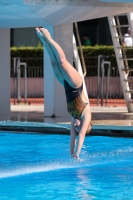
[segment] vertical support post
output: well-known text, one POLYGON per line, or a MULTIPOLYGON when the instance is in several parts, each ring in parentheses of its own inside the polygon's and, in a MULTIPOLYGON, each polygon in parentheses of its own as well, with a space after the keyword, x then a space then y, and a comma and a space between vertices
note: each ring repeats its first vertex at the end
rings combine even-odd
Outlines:
POLYGON ((102 62, 101 67, 102 76, 101 87, 101 106, 103 106, 104 92, 104 74, 105 70, 104 69, 104 62, 102 62))
POLYGON ((107 84, 106 97, 106 107, 108 104, 108 94, 109 84, 110 74, 111 62, 108 62, 108 69, 107 80, 107 84))
POLYGON ((97 98, 97 106, 99 106, 99 102, 100 88, 100 74, 101 62, 104 60, 103 55, 99 55, 98 58, 98 77, 97 82, 98 86, 97 84, 98 89, 97 98))
POLYGON ((13 61, 14 59, 13 65, 14 63, 13 73, 14 71, 14 105, 15 105, 18 92, 16 91, 18 90, 17 87, 17 76, 18 64, 20 61, 20 57, 14 57, 13 61))
MULTIPOLYGON (((46 49, 45 48, 44 46, 44 115, 48 117, 49 117, 53 116, 55 111, 54 110, 54 94, 55 96, 54 91, 55 93, 54 88, 54 76, 53 72, 52 67, 49 56, 46 49)), ((54 27, 52 25, 48 25, 44 27, 47 28, 50 33, 53 39, 54 37, 54 27)))
POLYGON ((20 58, 16 57, 14 59, 14 103, 15 105, 15 99, 16 97, 17 96, 17 102, 20 103, 21 99, 21 94, 20 83, 21 75, 20 77, 21 71, 21 66, 24 66, 24 103, 26 103, 27 99, 27 64, 25 63, 20 62, 20 58), (16 83, 16 73, 17 75, 17 86, 16 83), (17 95, 16 94, 17 91, 17 95))
MULTIPOLYGON (((73 64, 73 47, 72 43, 73 29, 73 24, 62 24, 64 25, 59 25, 54 27, 54 38, 56 42, 60 45, 63 50, 68 61, 72 66, 73 64)), ((65 117, 69 117, 71 121, 71 117, 67 110, 67 106, 65 93, 64 88, 56 79, 55 82, 55 94, 54 98, 55 104, 55 116, 65 117)))
POLYGON ((10 120, 10 29, 0 29, 0 49, 1 47, 0 56, 0 120, 10 120))
MULTIPOLYGON (((68 115, 66 100, 64 89, 60 83, 55 79, 52 68, 49 56, 45 48, 44 49, 44 98, 45 100, 44 115, 48 117, 56 116, 57 117, 70 117, 69 113, 68 115)), ((52 37, 62 48, 65 53, 67 59, 72 65, 73 63, 73 55, 72 40, 73 28, 73 24, 67 24, 65 25, 61 25, 53 27, 54 26, 49 25, 45 26, 49 31, 52 37)))
MULTIPOLYGON (((104 61, 104 59, 102 59, 101 68, 101 77, 102 75, 101 80, 101 86, 100 83, 99 84, 99 89, 101 87, 101 106, 103 106, 104 102, 104 83, 105 69, 105 64, 108 65, 107 72, 107 79, 106 94, 106 107, 108 103, 108 91, 109 85, 110 71, 111 62, 107 61, 104 61)), ((100 78, 100 64, 99 66, 99 74, 98 72, 100 78)))
POLYGON ((20 60, 18 60, 17 65, 17 100, 19 104, 21 99, 20 92, 20 72, 21 74, 20 67, 20 60))
POLYGON ((24 69, 24 94, 25 92, 24 98, 24 102, 26 105, 27 97, 27 64, 25 62, 24 69))

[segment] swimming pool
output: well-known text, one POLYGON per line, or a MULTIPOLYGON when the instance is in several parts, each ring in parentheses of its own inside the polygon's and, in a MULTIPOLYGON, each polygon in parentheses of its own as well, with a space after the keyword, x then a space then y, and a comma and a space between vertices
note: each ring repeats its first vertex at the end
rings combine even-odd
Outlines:
POLYGON ((133 147, 131 138, 120 138, 97 136, 87 136, 81 153, 81 162, 77 161, 70 158, 69 153, 69 135, 51 134, 16 134, 9 132, 1 132, 0 135, 0 199, 3 200, 11 199, 15 200, 19 199, 34 200, 40 199, 47 200, 69 200, 67 199, 76 200, 85 200, 96 199, 100 200, 107 199, 105 200, 120 199, 132 199, 133 189, 133 166, 132 162, 133 158, 133 147))

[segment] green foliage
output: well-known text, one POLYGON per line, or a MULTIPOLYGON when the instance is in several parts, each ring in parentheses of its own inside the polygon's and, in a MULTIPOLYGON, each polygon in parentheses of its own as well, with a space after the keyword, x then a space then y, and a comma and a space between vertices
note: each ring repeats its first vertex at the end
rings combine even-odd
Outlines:
MULTIPOLYGON (((27 62, 27 66, 31 67, 34 66, 43 66, 43 50, 44 50, 40 42, 37 47, 11 47, 11 58, 16 57, 20 57, 22 62, 27 62)), ((98 55, 103 55, 107 61, 111 61, 111 66, 117 66, 114 50, 114 47, 112 46, 100 46, 96 45, 94 46, 86 46, 88 47, 82 46, 82 47, 85 60, 86 66, 93 66, 93 65, 97 66, 98 60, 98 55)), ((133 50, 131 49, 127 50, 126 49, 126 54, 130 57, 132 57, 133 53, 133 50)), ((130 61, 130 64, 133 65, 133 61, 130 61)))
POLYGON ((13 58, 16 57, 20 57, 21 62, 25 62, 28 64, 26 65, 30 67, 35 66, 43 66, 43 47, 38 45, 37 47, 11 47, 11 66, 13 66, 13 58))
MULTIPOLYGON (((90 46, 86 47, 84 46, 82 47, 85 60, 86 66, 91 66, 96 65, 97 67, 98 61, 98 55, 102 55, 104 56, 104 60, 106 61, 110 61, 111 62, 111 66, 117 66, 116 58, 115 56, 114 47, 112 46, 99 46, 97 45, 92 47, 90 46)), ((133 56, 133 49, 128 49, 126 50, 125 50, 127 57, 128 57, 132 58, 133 56)), ((129 66, 133 66, 133 61, 129 61, 128 64, 129 66)))
POLYGON ((86 66, 88 66, 97 65, 98 61, 98 57, 99 55, 103 55, 105 58, 103 59, 110 61, 111 61, 111 65, 116 66, 117 64, 116 65, 116 60, 114 51, 114 47, 112 46, 102 46, 94 45, 96 46, 91 47, 93 46, 89 46, 85 47, 85 46, 82 47, 85 60, 86 66))

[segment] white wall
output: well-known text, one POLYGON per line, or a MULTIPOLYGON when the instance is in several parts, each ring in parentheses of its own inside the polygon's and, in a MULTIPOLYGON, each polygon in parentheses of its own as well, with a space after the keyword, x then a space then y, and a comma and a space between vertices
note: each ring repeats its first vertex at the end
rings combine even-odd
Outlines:
POLYGON ((9 120, 10 118, 10 29, 0 29, 0 120, 9 120))
MULTIPOLYGON (((60 117, 66 117, 70 116, 67 110, 67 107, 65 94, 64 89, 59 82, 55 79, 49 57, 45 49, 44 51, 44 92, 45 104, 44 115, 49 117, 55 115, 53 116, 60 117)), ((73 49, 72 42, 73 26, 72 24, 68 24, 66 25, 62 25, 54 27, 50 25, 46 27, 50 32, 52 36, 55 40, 62 48, 66 55, 67 60, 72 64, 73 60, 73 49)))
MULTIPOLYGON (((60 25, 55 27, 54 32, 55 35, 54 36, 55 40, 62 48, 68 61, 72 64, 73 64, 73 45, 72 41, 73 31, 73 24, 66 24, 64 25, 60 25)), ((59 116, 66 117, 70 116, 70 115, 67 110, 67 106, 65 92, 63 87, 59 82, 55 81, 55 97, 54 95, 55 103, 55 116, 59 116)))
MULTIPOLYGON (((55 93, 54 88, 54 82, 55 80, 51 64, 49 56, 46 49, 45 48, 44 46, 44 95, 45 103, 44 114, 47 118, 47 116, 50 117, 53 115, 54 115, 54 91, 55 93)), ((44 27, 48 29, 52 37, 54 37, 54 27, 50 25, 48 25, 50 26, 44 27)))

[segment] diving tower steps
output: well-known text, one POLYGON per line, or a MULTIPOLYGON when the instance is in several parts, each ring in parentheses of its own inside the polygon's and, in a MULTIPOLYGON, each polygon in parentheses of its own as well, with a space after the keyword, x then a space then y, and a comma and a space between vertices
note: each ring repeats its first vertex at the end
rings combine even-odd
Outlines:
POLYGON ((133 93, 133 90, 129 90, 129 92, 127 89, 126 93, 133 93))
POLYGON ((122 69, 122 72, 133 72, 133 69, 122 69))
POLYGON ((132 49, 133 49, 133 46, 128 46, 130 47, 124 46, 123 41, 124 43, 124 38, 132 38, 132 42, 133 40, 133 13, 125 13, 115 16, 109 16, 108 19, 110 29, 112 37, 113 44, 117 62, 121 83, 122 88, 128 111, 132 113, 133 111, 133 99, 132 101, 133 94, 132 96, 133 91, 133 85, 130 83, 133 83, 133 67, 130 65, 132 64, 131 61, 133 61, 133 57, 131 56, 127 56, 127 50, 132 49), (131 35, 127 36, 124 35, 123 30, 125 29, 127 32, 127 28, 130 28, 131 35), (126 18, 127 23, 123 25, 121 22, 120 17, 123 16, 126 18), (132 85, 132 88, 129 87, 131 87, 132 85))
POLYGON ((123 81, 128 82, 133 82, 133 79, 126 79, 123 81))
MULTIPOLYGON (((128 29, 129 25, 113 25, 112 28, 120 28, 118 27, 123 28, 127 27, 128 29)), ((118 16, 117 15, 117 17, 118 17, 118 16)))
MULTIPOLYGON (((133 49, 133 47, 127 47, 119 46, 121 47, 117 47, 117 49, 126 49, 124 50, 129 49, 133 49)), ((125 37, 121 37, 122 38, 127 38, 125 37)), ((117 36, 116 38, 118 38, 117 36)), ((120 37, 119 37, 119 38, 120 38, 120 37)))

